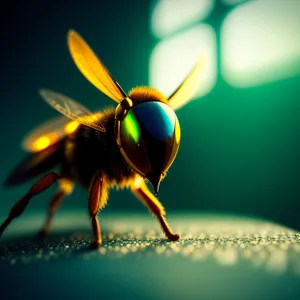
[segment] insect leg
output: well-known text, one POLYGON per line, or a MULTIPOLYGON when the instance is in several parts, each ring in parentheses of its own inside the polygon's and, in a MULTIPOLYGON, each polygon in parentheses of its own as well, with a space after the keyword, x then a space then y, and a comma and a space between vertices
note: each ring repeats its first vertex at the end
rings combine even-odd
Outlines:
POLYGON ((148 208, 152 213, 154 215, 157 217, 164 232, 167 237, 171 240, 175 241, 179 239, 181 237, 177 234, 174 234, 172 231, 165 218, 165 211, 162 205, 159 201, 151 192, 144 181, 142 181, 138 186, 134 184, 131 188, 132 191, 138 199, 142 201, 148 208))
POLYGON ((55 172, 50 172, 35 183, 31 188, 28 193, 17 202, 13 207, 10 212, 8 217, 7 218, 2 224, 0 227, 0 236, 1 236, 3 232, 13 219, 20 216, 24 211, 26 208, 32 197, 39 194, 47 189, 59 179, 62 178, 62 175, 54 173, 55 172))
POLYGON ((73 189, 73 184, 71 180, 62 178, 59 182, 60 186, 58 190, 51 201, 49 206, 48 211, 46 222, 44 226, 40 232, 39 231, 39 236, 43 236, 41 237, 47 236, 51 228, 52 224, 52 220, 55 212, 56 212, 65 196, 69 195, 72 193, 73 189))
POLYGON ((92 226, 94 237, 94 241, 91 246, 93 247, 91 248, 97 248, 102 242, 101 232, 99 220, 98 221, 97 215, 98 211, 105 206, 107 199, 108 194, 107 193, 107 188, 106 179, 102 172, 101 171, 97 171, 94 176, 93 180, 92 180, 89 192, 89 200, 88 205, 89 213, 91 217, 92 221, 92 226))

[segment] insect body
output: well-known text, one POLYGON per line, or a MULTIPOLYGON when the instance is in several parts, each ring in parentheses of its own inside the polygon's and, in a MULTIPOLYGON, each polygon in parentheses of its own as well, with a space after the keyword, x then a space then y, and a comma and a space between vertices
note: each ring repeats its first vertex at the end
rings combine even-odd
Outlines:
POLYGON ((94 237, 93 246, 98 246, 102 242, 100 226, 97 216, 98 212, 105 206, 108 196, 108 190, 114 186, 130 188, 137 198, 141 200, 158 219, 165 234, 170 240, 179 240, 179 235, 173 233, 166 221, 164 208, 156 197, 151 193, 144 180, 150 180, 157 195, 160 183, 176 157, 180 142, 180 126, 173 109, 177 109, 186 103, 197 89, 197 81, 202 70, 203 56, 188 76, 173 94, 168 99, 158 91, 149 87, 136 87, 127 95, 112 77, 104 66, 87 44, 75 31, 70 30, 68 34, 68 44, 71 55, 75 63, 84 76, 96 87, 118 104, 116 108, 107 109, 101 112, 93 113, 80 104, 65 96, 49 90, 40 90, 41 96, 55 109, 64 115, 41 126, 26 137, 23 143, 23 147, 32 153, 13 171, 6 181, 7 185, 19 184, 37 175, 46 174, 33 185, 27 194, 14 205, 7 218, 0 227, 0 235, 12 220, 22 214, 32 197, 42 192, 58 181, 59 187, 50 204, 46 223, 41 232, 42 236, 48 234, 51 226, 52 216, 65 196, 71 194, 74 181, 88 189, 88 208, 91 219, 94 237), (60 173, 50 171, 56 166, 60 167, 60 173))

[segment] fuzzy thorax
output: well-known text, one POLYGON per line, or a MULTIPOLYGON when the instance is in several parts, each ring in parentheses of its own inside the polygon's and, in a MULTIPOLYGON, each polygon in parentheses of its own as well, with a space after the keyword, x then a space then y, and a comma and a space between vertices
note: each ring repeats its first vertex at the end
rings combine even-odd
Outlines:
POLYGON ((159 91, 154 88, 145 86, 139 86, 132 89, 131 90, 129 94, 129 98, 133 100, 135 102, 157 101, 168 103, 168 101, 166 97, 159 91))

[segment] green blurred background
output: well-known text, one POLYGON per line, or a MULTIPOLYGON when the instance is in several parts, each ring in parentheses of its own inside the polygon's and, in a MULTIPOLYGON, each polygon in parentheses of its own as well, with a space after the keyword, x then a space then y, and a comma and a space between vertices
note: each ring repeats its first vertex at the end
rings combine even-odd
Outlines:
MULTIPOLYGON (((170 64, 183 79, 193 62, 191 54, 180 51, 180 46, 193 50, 202 48, 208 53, 210 64, 209 77, 199 97, 177 112, 182 131, 182 142, 180 150, 166 180, 162 183, 159 196, 168 211, 212 211, 244 214, 267 218, 298 230, 300 226, 299 210, 300 206, 299 170, 300 162, 299 118, 300 64, 300 12, 298 1, 277 1, 202 0, 198 1, 183 1, 183 8, 175 1, 109 1, 105 2, 81 1, 72 4, 66 1, 54 2, 50 1, 10 2, 1 11, 1 121, 2 136, 0 179, 2 183, 10 171, 26 154, 20 147, 21 140, 27 132, 47 119, 59 115, 37 95, 37 89, 44 87, 66 94, 93 110, 115 104, 96 89, 81 75, 70 58, 66 43, 66 33, 71 27, 79 32, 88 42, 126 92, 136 85, 144 85, 154 82, 163 87, 165 79, 169 90, 177 88, 169 79, 152 66, 156 63, 152 54, 170 39, 176 40, 187 31, 202 25, 209 29, 207 39, 191 36, 191 43, 180 44, 175 48, 169 47, 169 55, 160 54, 158 58, 163 69, 163 62, 170 63, 170 57, 181 57, 170 64), (188 65, 182 74, 175 64, 188 65), (285 2, 284 7, 273 4, 285 2), (173 2, 172 9, 167 6, 173 2), (161 24, 162 19, 167 25, 161 24)), ((109 202, 103 213, 111 211, 145 211, 144 207, 127 191, 111 191, 109 202)), ((8 190, 1 187, 1 221, 11 207, 30 187, 29 183, 8 190)), ((62 211, 72 207, 82 208, 83 214, 87 211, 86 192, 77 187, 73 195, 64 201, 62 211)), ((30 208, 46 209, 54 187, 31 202, 30 208)))

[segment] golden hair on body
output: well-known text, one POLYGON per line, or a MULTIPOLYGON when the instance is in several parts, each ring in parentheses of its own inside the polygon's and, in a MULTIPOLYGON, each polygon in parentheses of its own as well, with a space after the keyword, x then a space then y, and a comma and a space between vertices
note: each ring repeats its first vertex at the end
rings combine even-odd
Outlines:
POLYGON ((56 110, 64 115, 47 122, 31 132, 24 140, 22 146, 31 154, 16 167, 6 180, 6 186, 20 184, 37 176, 43 175, 13 207, 0 228, 0 236, 12 220, 22 214, 33 197, 52 186, 55 182, 59 182, 59 187, 50 204, 45 225, 39 233, 45 237, 50 230, 54 213, 58 208, 64 197, 72 193, 74 183, 78 183, 88 190, 88 206, 94 238, 92 246, 97 248, 102 242, 100 224, 97 216, 99 211, 107 204, 108 192, 112 187, 131 189, 132 193, 143 203, 158 220, 166 237, 172 240, 178 240, 180 236, 172 231, 165 218, 165 210, 161 203, 144 182, 150 180, 156 195, 161 181, 172 164, 177 154, 180 143, 180 126, 174 110, 178 109, 188 102, 198 88, 198 80, 203 70, 204 56, 201 57, 190 73, 170 97, 166 97, 159 91, 151 87, 135 87, 127 95, 111 75, 89 46, 77 32, 71 29, 68 33, 68 45, 71 56, 81 73, 99 90, 117 103, 116 107, 93 113, 81 104, 66 96, 50 90, 43 89, 39 91, 43 99, 56 110), (57 173, 51 170, 57 166, 61 170, 57 173))

